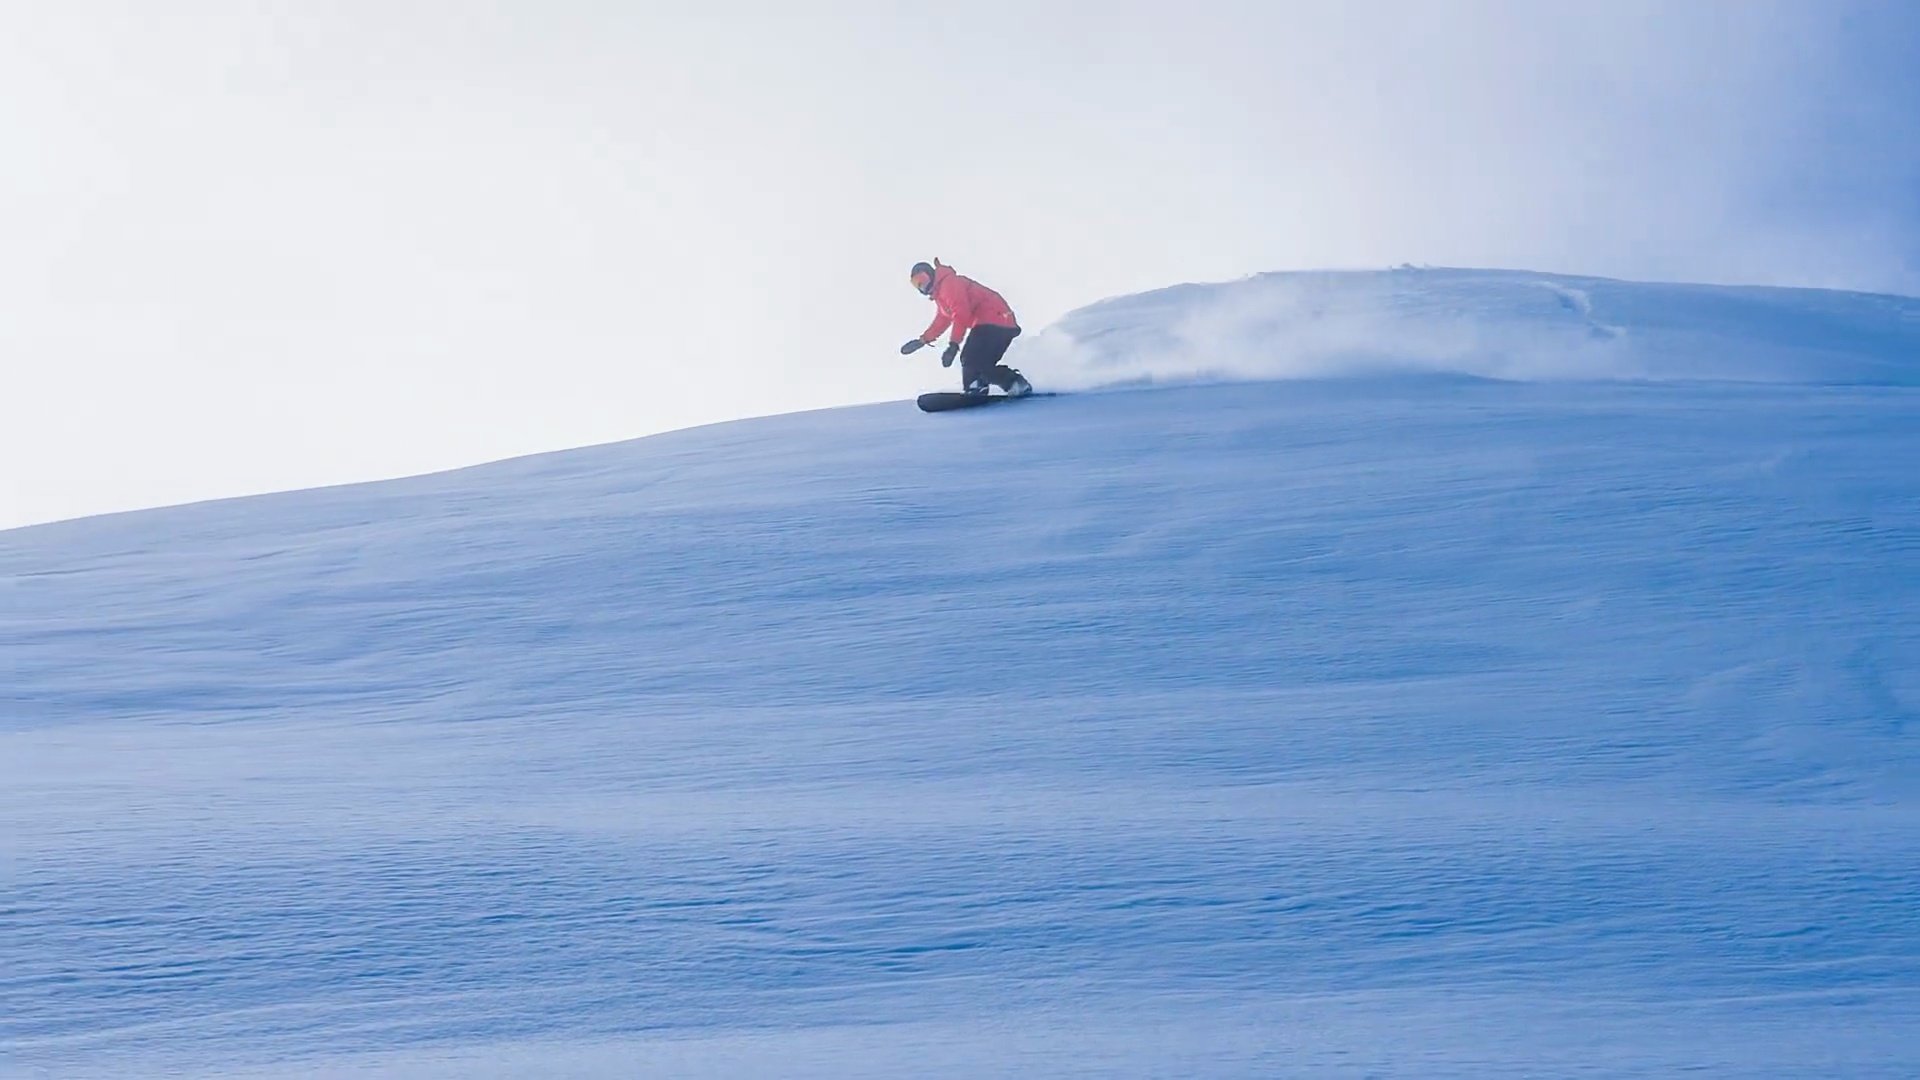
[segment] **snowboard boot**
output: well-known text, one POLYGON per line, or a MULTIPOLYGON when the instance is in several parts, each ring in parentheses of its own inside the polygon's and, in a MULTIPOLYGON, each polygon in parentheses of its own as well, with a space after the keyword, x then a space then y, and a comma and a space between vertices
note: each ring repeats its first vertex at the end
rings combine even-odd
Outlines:
POLYGON ((966 384, 964 391, 967 395, 982 396, 988 395, 989 386, 984 380, 976 379, 966 384))
POLYGON ((1011 380, 1006 389, 1006 394, 1011 397, 1019 397, 1032 393, 1033 387, 1019 372, 1013 371, 1011 380))

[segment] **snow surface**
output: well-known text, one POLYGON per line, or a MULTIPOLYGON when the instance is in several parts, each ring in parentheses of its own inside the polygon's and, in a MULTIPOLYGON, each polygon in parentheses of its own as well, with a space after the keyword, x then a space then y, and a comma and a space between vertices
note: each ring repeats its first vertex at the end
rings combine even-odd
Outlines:
POLYGON ((930 418, 906 402, 747 421, 414 479, 104 517, 0 533, 0 1065, 6 1076, 1199 1076, 1920 1075, 1920 302, 1886 297, 1652 286, 1487 271, 1269 277, 1116 300, 1075 314, 1014 357, 1040 384, 1312 373, 1316 378, 1087 393, 930 418))

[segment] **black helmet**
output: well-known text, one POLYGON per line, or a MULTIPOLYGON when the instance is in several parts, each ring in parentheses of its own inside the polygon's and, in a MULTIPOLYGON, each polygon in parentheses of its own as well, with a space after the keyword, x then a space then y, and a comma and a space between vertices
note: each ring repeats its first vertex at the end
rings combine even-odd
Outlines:
POLYGON ((917 262, 910 271, 910 279, 917 289, 924 295, 930 295, 935 275, 935 270, 933 266, 925 262, 917 262))

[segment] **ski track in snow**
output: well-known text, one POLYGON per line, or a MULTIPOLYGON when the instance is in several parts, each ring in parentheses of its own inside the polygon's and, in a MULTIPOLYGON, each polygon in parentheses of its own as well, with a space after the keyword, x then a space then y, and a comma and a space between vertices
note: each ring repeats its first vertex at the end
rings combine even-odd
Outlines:
MULTIPOLYGON (((924 417, 908 403, 769 418, 399 481, 112 516, 0 533, 0 1066, 5 1076, 1652 1075, 1920 1075, 1920 626, 1920 397, 1881 330, 1852 323, 1852 353, 1822 372, 1773 366, 1767 379, 1643 383, 1386 375, 1074 395, 963 415, 924 417)), ((1421 304, 1507 310, 1589 322, 1606 349, 1658 336, 1648 326, 1733 326, 1712 362, 1738 362, 1744 340, 1804 340, 1871 299, 1800 293, 1753 327, 1750 299, 1554 279, 1438 275, 1421 304)), ((1112 301, 1062 324, 1124 336, 1210 322, 1245 299, 1204 290, 1112 301)))

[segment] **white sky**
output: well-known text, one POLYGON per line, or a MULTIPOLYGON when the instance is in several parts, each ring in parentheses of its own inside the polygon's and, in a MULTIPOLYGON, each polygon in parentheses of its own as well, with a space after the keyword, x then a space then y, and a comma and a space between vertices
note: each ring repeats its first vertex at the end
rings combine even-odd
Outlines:
POLYGON ((1271 270, 1419 263, 1498 266, 1623 276, 1920 291, 1917 19, 1897 4, 1781 3, 1296 3, 649 4, 645 3, 66 3, 0 0, 0 528, 97 512, 412 473, 749 415, 903 397, 950 380, 931 359, 896 354, 931 313, 904 280, 911 262, 937 255, 1006 293, 1030 329, 1112 294, 1271 270))

